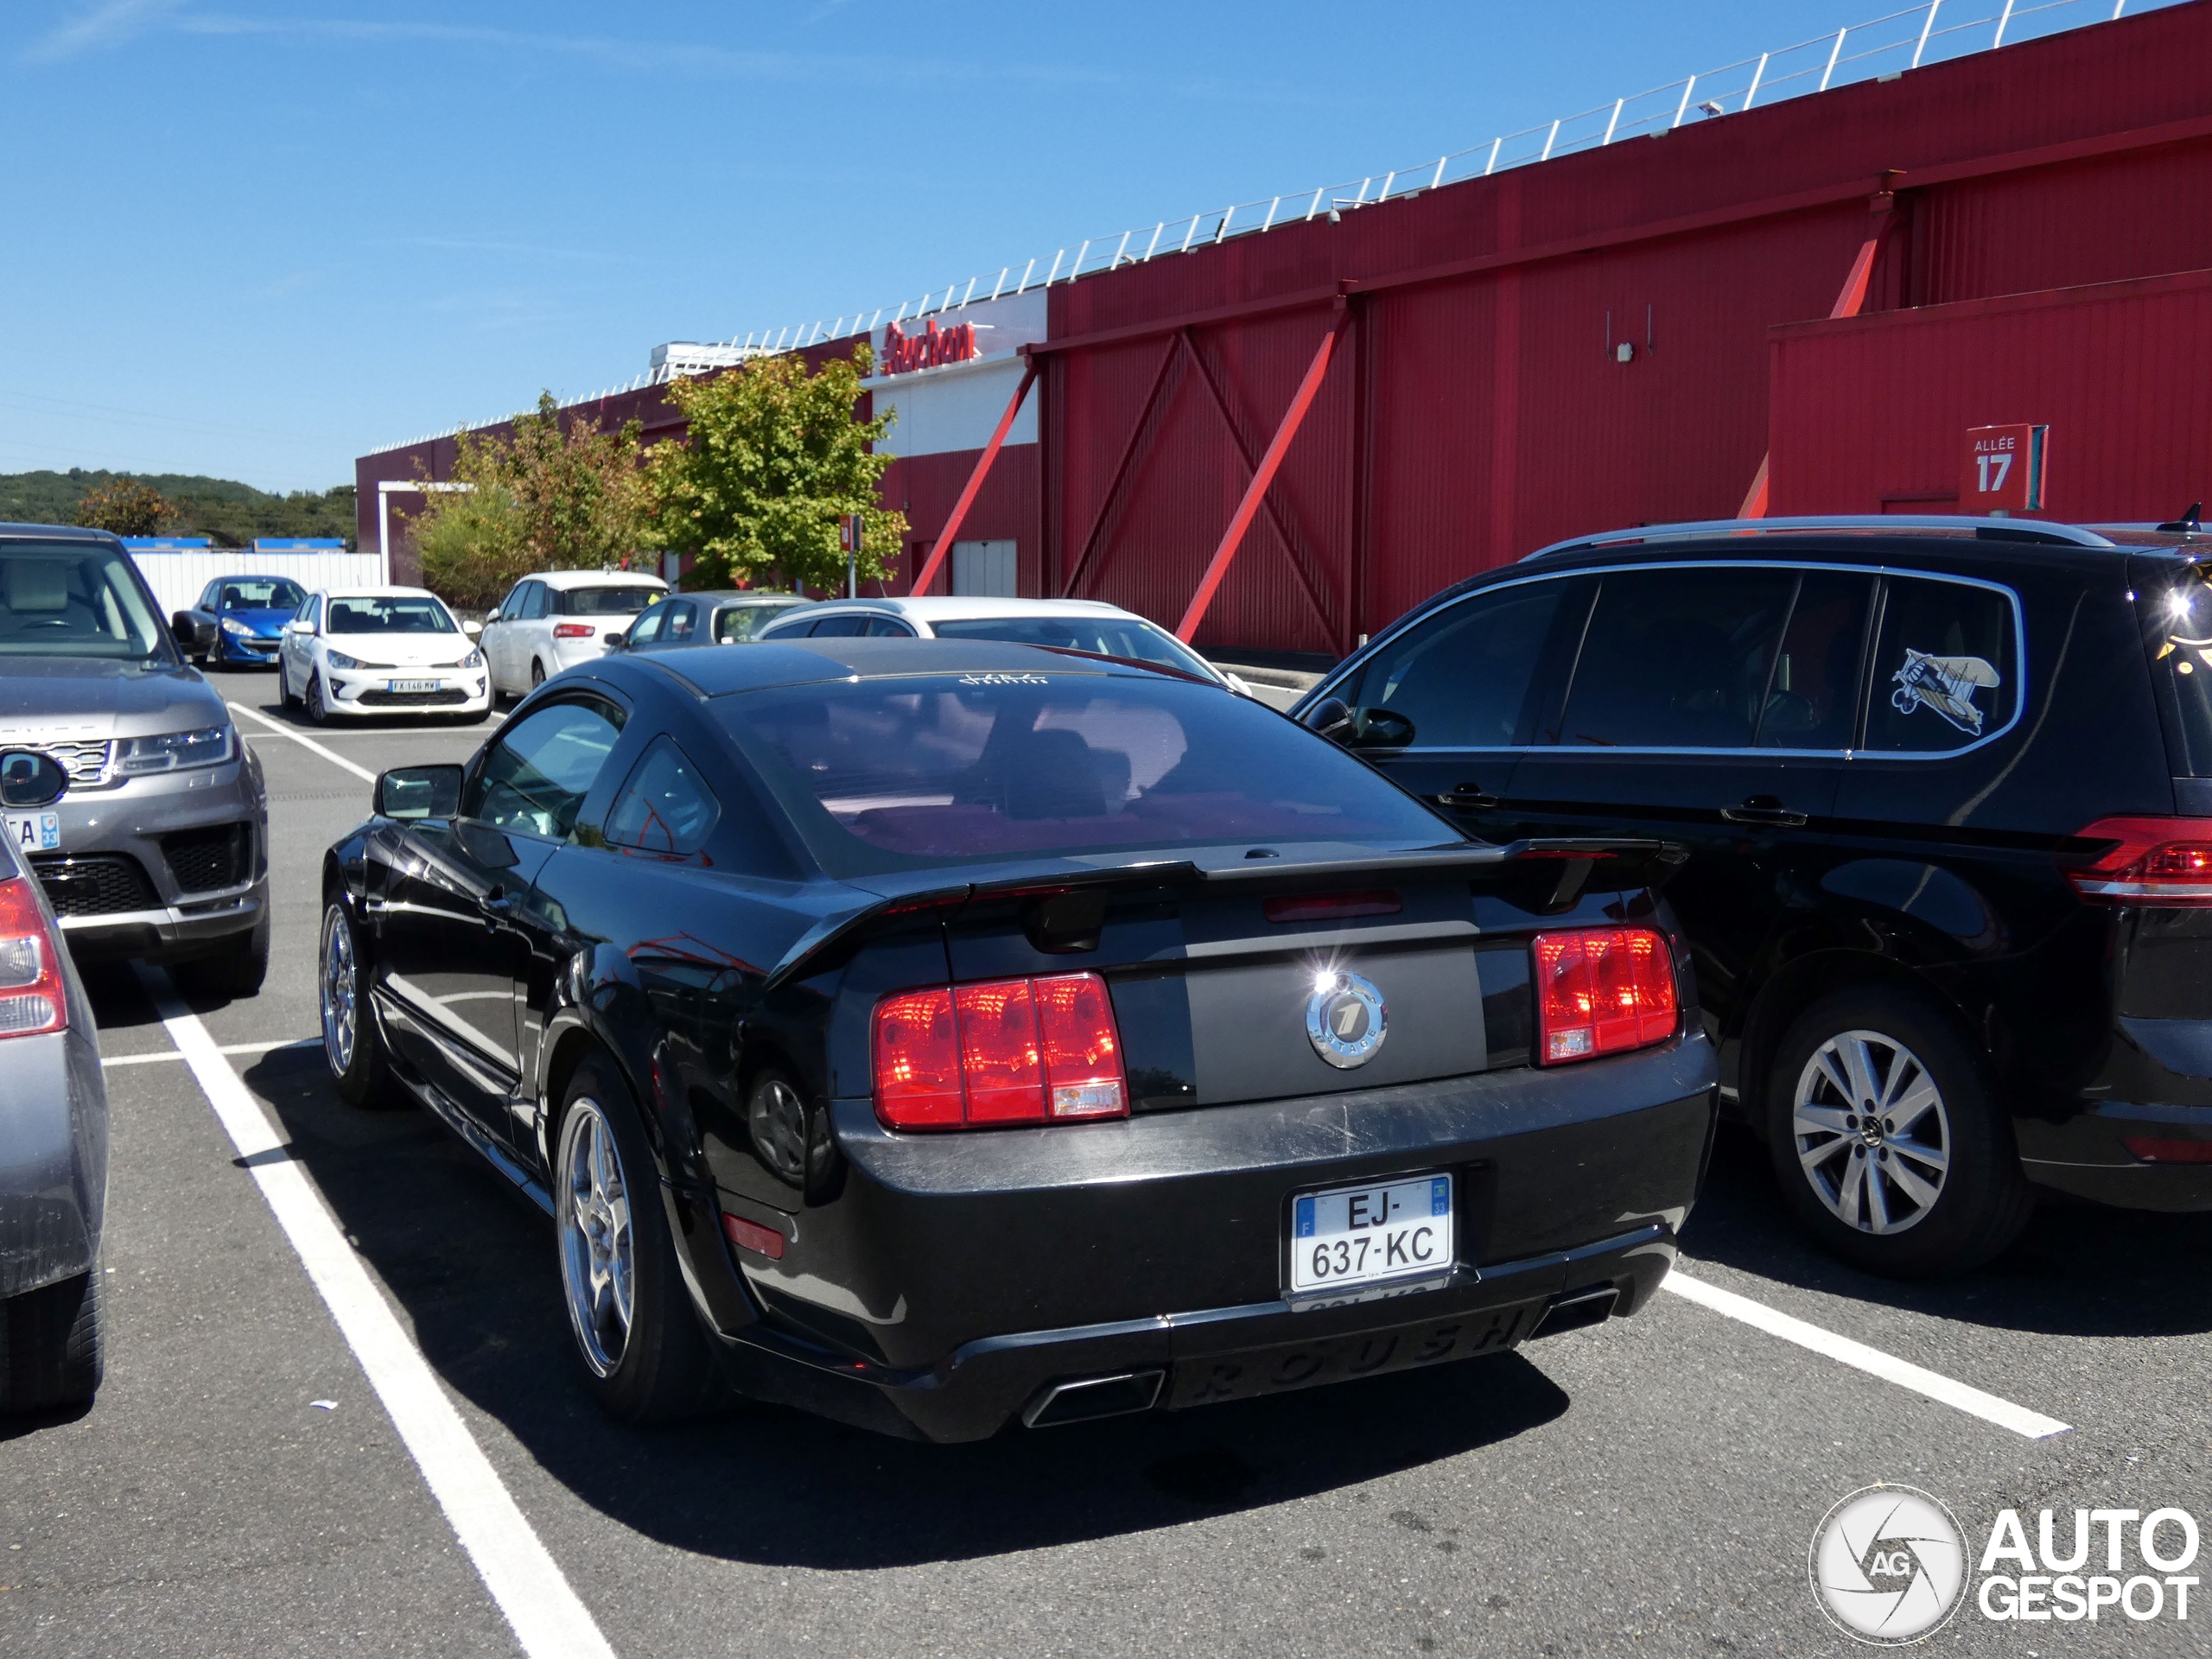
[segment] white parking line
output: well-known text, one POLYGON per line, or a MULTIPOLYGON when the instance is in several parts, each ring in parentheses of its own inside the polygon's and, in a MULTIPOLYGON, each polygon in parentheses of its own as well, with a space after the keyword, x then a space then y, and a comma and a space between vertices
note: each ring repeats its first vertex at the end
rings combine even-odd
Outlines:
POLYGON ((198 1018, 179 999, 165 974, 142 967, 138 973, 162 1020, 331 1313, 461 1544, 529 1659, 614 1659, 594 1620, 550 1556, 345 1237, 328 1206, 198 1018))
POLYGON ((2069 1425, 1787 1314, 1751 1299, 1675 1270, 1662 1281, 1663 1287, 1704 1307, 2031 1439, 2042 1439, 2069 1432, 2069 1425))
POLYGON ((364 780, 373 784, 376 774, 344 758, 323 745, 247 707, 232 702, 227 705, 237 714, 249 717, 278 734, 290 739, 364 780))
MULTIPOLYGON (((322 1043, 319 1037, 296 1039, 273 1039, 259 1042, 219 1046, 213 1052, 225 1056, 263 1054, 272 1051, 317 1047, 322 1043)), ((179 1049, 158 1052, 104 1057, 101 1063, 104 1068, 184 1060, 188 1057, 179 1049)))

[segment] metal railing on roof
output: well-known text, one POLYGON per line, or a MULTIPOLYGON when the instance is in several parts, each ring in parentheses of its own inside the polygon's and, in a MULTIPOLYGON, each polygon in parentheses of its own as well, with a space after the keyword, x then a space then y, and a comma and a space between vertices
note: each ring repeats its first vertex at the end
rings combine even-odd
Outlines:
MULTIPOLYGON (((1443 156, 1348 180, 1275 194, 1097 236, 927 291, 916 298, 815 322, 755 330, 716 344, 767 355, 869 333, 886 321, 903 322, 1117 269, 1324 217, 1331 219, 1450 184, 1541 162, 1858 82, 1893 78, 1908 70, 2120 18, 2130 0, 1931 0, 1920 4, 1635 93, 1443 156)), ((666 381, 664 368, 574 401, 579 404, 666 381)), ((2133 0, 2137 12, 2181 3, 2183 0, 2133 0)), ((452 435, 452 428, 412 442, 452 435)))

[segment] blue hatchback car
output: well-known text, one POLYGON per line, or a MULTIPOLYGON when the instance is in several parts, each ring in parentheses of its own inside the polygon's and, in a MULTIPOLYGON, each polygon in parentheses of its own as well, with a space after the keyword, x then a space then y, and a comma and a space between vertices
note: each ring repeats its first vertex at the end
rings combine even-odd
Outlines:
POLYGON ((204 654, 194 655, 197 665, 275 664, 283 625, 296 614, 307 596, 297 582, 283 576, 248 575, 222 577, 209 582, 191 610, 181 614, 191 616, 214 641, 204 654))

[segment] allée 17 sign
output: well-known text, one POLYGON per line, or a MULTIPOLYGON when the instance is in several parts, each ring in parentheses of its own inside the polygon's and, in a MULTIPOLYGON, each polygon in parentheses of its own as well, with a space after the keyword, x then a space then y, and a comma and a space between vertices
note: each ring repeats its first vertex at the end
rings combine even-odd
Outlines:
POLYGON ((1967 431, 1959 499, 1962 512, 1979 515, 2044 509, 2048 425, 2017 423, 1971 428, 1967 431))
POLYGON ((895 321, 887 327, 882 360, 878 372, 887 375, 966 361, 980 355, 974 324, 965 322, 941 330, 935 321, 931 321, 921 334, 906 334, 895 321))

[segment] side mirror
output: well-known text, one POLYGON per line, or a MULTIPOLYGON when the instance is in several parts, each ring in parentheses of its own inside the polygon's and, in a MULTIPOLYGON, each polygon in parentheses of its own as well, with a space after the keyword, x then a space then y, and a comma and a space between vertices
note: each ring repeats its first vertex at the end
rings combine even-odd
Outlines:
POLYGON ((296 617, 284 623, 283 631, 288 634, 299 634, 312 632, 312 625, 303 619, 296 617))
POLYGON ((1342 743, 1347 741, 1352 734, 1352 710, 1342 699, 1332 696, 1325 699, 1306 713, 1302 722, 1317 734, 1342 743))
POLYGON ((52 756, 35 751, 14 750, 0 753, 0 805, 21 808, 43 808, 58 801, 67 790, 69 779, 66 770, 52 756))
POLYGON ((627 649, 629 645, 628 632, 625 631, 609 631, 603 635, 603 643, 609 651, 619 651, 627 649))
POLYGON ((171 620, 172 630, 180 643, 194 652, 206 651, 215 643, 216 628, 211 624, 202 622, 190 612, 181 611, 173 614, 171 620))
POLYGON ((459 811, 463 771, 460 765, 444 764, 395 768, 379 774, 375 782, 372 810, 376 815, 403 821, 453 818, 459 811))
POLYGON ((501 613, 499 608, 494 607, 487 612, 484 619, 484 622, 486 626, 501 620, 501 613))
POLYGON ((465 635, 473 639, 480 639, 483 630, 482 625, 474 620, 464 620, 461 624, 462 630, 465 635))

